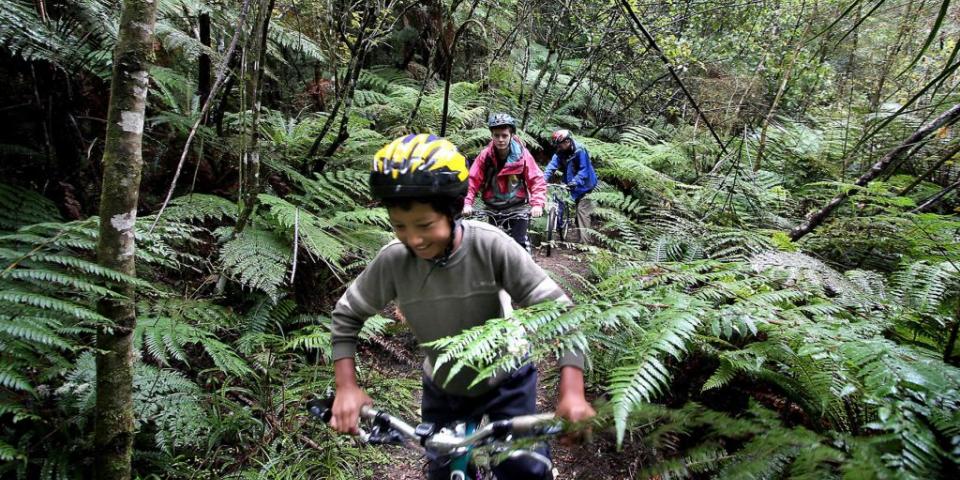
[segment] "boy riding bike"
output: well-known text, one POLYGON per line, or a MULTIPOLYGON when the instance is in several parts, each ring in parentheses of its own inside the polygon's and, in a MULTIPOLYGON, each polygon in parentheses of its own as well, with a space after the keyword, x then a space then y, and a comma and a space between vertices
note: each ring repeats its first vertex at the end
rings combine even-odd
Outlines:
POLYGON ((473 211, 474 201, 478 194, 495 216, 499 214, 510 219, 503 222, 495 221, 504 225, 514 240, 529 251, 530 245, 527 235, 529 224, 529 217, 521 214, 528 212, 534 218, 541 216, 546 202, 546 183, 542 172, 516 133, 515 119, 506 113, 497 113, 489 117, 488 124, 491 134, 491 141, 476 158, 470 168, 469 177, 469 185, 464 203, 463 214, 468 217, 473 211))
POLYGON ((576 142, 569 130, 561 129, 553 133, 552 141, 556 151, 545 170, 544 176, 548 181, 554 173, 561 172, 562 180, 568 187, 571 199, 574 203, 574 215, 566 215, 573 218, 575 228, 569 229, 571 234, 570 241, 581 241, 585 243, 590 243, 589 232, 591 226, 590 221, 590 216, 594 209, 593 202, 587 195, 596 187, 597 178, 587 150, 576 142))
MULTIPOLYGON (((432 135, 422 134, 398 138, 376 153, 370 178, 371 192, 386 208, 397 239, 385 246, 340 298, 331 316, 336 392, 330 425, 342 433, 356 433, 360 408, 373 403, 356 382, 354 359, 358 334, 364 321, 395 299, 420 344, 450 336, 504 315, 511 301, 500 294, 504 290, 515 303, 526 306, 552 300, 570 302, 557 285, 533 261, 530 256, 499 229, 480 222, 459 220, 468 176, 465 159, 450 142, 432 135)), ((530 363, 468 388, 477 373, 465 369, 451 376, 447 365, 434 372, 433 364, 440 352, 424 346, 422 421, 443 425, 467 419, 476 420, 486 414, 492 421, 535 412, 537 372, 530 363)), ((585 420, 596 414, 583 395, 583 353, 570 351, 560 358, 559 402, 555 414, 571 421, 585 420)), ((522 457, 503 462, 493 470, 499 479, 550 478, 543 464, 522 457)), ((429 458, 428 478, 447 478, 445 458, 429 458)))

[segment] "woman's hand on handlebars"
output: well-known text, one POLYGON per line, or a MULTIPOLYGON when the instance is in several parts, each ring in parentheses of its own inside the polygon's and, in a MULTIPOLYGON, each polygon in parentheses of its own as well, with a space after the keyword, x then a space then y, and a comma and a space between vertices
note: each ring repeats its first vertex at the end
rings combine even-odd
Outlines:
POLYGON ((543 207, 541 206, 533 206, 530 211, 531 217, 536 218, 542 216, 543 212, 543 207))
POLYGON ((473 205, 471 204, 465 204, 463 208, 462 213, 463 216, 467 216, 471 215, 474 211, 473 205))
POLYGON ((332 416, 330 422, 330 426, 335 430, 341 433, 346 433, 355 435, 359 433, 359 419, 361 408, 366 405, 372 405, 373 403, 369 396, 357 385, 338 387, 336 390, 334 402, 332 408, 332 416))

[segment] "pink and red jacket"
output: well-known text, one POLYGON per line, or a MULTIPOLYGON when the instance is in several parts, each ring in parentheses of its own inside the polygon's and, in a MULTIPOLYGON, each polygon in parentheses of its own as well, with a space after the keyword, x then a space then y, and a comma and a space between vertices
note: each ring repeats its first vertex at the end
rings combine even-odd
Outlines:
POLYGON ((492 140, 481 152, 470 167, 468 192, 465 198, 465 205, 472 205, 479 191, 485 204, 492 209, 499 210, 526 203, 532 206, 544 207, 546 199, 546 182, 542 172, 518 136, 514 136, 511 142, 509 155, 500 171, 496 173, 497 165, 496 155, 492 140))

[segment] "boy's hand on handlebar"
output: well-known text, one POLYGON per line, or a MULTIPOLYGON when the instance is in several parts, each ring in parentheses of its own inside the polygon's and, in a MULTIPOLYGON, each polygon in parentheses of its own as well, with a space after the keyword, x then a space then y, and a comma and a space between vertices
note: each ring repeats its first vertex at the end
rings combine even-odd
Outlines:
POLYGON ((365 405, 372 405, 373 403, 369 396, 357 385, 337 388, 332 410, 332 416, 330 422, 330 426, 335 430, 341 433, 346 433, 355 435, 359 434, 359 417, 361 408, 365 405))
POLYGON ((595 410, 583 396, 578 397, 569 395, 560 399, 555 412, 557 416, 565 419, 571 422, 578 422, 588 420, 596 415, 595 410))
MULTIPOLYGON (((559 401, 555 412, 556 416, 564 419, 572 423, 578 423, 585 422, 596 416, 596 412, 590 404, 582 395, 562 395, 559 401)), ((589 440, 591 436, 591 431, 588 425, 585 429, 577 429, 573 432, 563 436, 560 443, 567 445, 583 440, 589 440)))
MULTIPOLYGON (((561 367, 558 404, 555 412, 556 416, 573 423, 586 422, 597 414, 585 397, 583 372, 580 368, 572 366, 561 367)), ((561 438, 561 443, 568 445, 585 437, 588 441, 591 433, 588 425, 584 425, 588 428, 582 429, 578 428, 561 438)))
POLYGON ((536 218, 542 216, 543 212, 543 207, 541 206, 533 206, 531 209, 530 214, 531 212, 531 217, 536 218))

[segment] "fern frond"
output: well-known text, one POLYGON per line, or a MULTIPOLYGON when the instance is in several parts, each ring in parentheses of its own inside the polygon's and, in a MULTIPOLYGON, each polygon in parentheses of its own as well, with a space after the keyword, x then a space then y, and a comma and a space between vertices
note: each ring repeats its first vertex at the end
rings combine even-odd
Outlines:
POLYGON ((614 418, 617 428, 617 441, 621 444, 626 428, 626 421, 631 409, 636 405, 653 399, 669 386, 670 372, 660 361, 668 355, 680 360, 687 349, 686 343, 693 335, 702 322, 696 310, 705 307, 689 297, 673 296, 664 299, 669 307, 657 313, 651 321, 647 331, 637 339, 630 352, 619 366, 614 369, 609 380, 610 386, 611 402, 614 407, 614 418))
POLYGON ((283 242, 270 232, 253 227, 249 227, 221 248, 220 258, 224 273, 230 276, 243 285, 263 292, 275 300, 280 297, 280 289, 287 281, 286 273, 291 256, 291 250, 289 245, 283 242))
POLYGON ((206 221, 210 220, 221 222, 227 219, 235 220, 238 214, 238 208, 236 203, 219 196, 195 193, 175 198, 171 200, 169 208, 164 212, 164 219, 168 221, 184 222, 197 221, 206 221))

